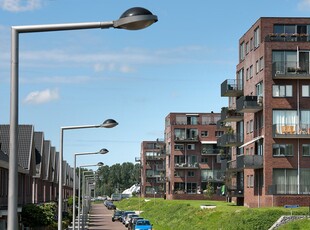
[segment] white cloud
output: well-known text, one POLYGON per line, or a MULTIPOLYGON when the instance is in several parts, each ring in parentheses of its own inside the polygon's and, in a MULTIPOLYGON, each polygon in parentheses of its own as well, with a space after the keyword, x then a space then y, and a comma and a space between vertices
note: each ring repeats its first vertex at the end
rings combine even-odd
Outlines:
POLYGON ((41 76, 37 78, 23 78, 23 76, 20 80, 21 83, 33 84, 34 83, 51 83, 56 84, 54 83, 65 84, 78 84, 88 82, 92 80, 92 78, 88 76, 69 76, 71 77, 65 76, 60 76, 42 77, 41 76))
POLYGON ((301 0, 298 5, 298 9, 304 11, 309 11, 310 9, 310 0, 301 0))
POLYGON ((12 12, 16 12, 29 11, 37 9, 41 7, 41 0, 2 0, 1 2, 0 0, 1 5, 0 5, 3 10, 6 10, 12 12))
POLYGON ((59 99, 59 93, 58 89, 45 89, 47 90, 39 91, 34 91, 28 94, 24 101, 27 104, 41 104, 45 103, 59 99))

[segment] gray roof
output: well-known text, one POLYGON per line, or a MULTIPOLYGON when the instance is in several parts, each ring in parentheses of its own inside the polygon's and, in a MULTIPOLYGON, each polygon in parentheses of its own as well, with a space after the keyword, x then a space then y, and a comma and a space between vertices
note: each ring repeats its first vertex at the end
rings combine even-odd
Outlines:
MULTIPOLYGON (((33 125, 19 125, 18 128, 18 163, 21 167, 25 169, 29 169, 30 165, 31 154, 33 142, 34 129, 33 125)), ((10 125, 0 125, 0 138, 1 148, 3 152, 9 153, 9 143, 10 125)))
POLYGON ((50 165, 49 167, 50 158, 50 154, 51 142, 48 140, 44 140, 44 146, 43 153, 44 151, 43 157, 44 155, 43 160, 43 179, 48 180, 50 165))

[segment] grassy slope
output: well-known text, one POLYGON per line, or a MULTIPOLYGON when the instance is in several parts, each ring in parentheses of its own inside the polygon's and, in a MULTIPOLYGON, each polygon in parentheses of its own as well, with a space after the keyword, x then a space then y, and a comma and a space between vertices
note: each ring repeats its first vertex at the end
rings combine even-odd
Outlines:
MULTIPOLYGON (((251 209, 234 205, 230 203, 209 201, 171 200, 155 199, 147 199, 151 201, 146 202, 143 198, 131 198, 115 203, 117 208, 125 210, 139 210, 139 206, 143 213, 140 215, 150 220, 155 230, 183 230, 196 229, 200 230, 209 229, 238 230, 247 229, 259 229, 266 230, 282 215, 289 215, 290 211, 283 208, 267 208, 251 209), (202 204, 214 205, 218 206, 214 209, 199 209, 202 204)), ((298 215, 308 214, 308 208, 299 208, 298 211, 294 211, 293 214, 298 215)))

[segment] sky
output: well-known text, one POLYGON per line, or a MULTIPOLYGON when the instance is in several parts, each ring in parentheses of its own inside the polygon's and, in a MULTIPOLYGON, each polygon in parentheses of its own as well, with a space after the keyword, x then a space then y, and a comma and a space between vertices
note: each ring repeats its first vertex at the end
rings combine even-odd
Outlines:
POLYGON ((75 153, 93 153, 105 148, 109 150, 109 154, 77 156, 77 166, 102 162, 110 166, 117 163, 135 162, 135 158, 140 156, 141 142, 164 138, 165 117, 172 112, 220 112, 222 106, 227 106, 228 100, 220 97, 220 85, 224 80, 235 78, 238 61, 238 39, 261 17, 309 17, 310 9, 310 0, 262 0, 258 1, 238 0, 221 0, 217 1, 199 0, 187 1, 164 0, 0 0, 0 124, 10 124, 10 31, 12 26, 68 23, 112 21, 117 19, 129 8, 139 6, 149 10, 158 17, 158 22, 142 30, 132 31, 117 29, 100 29, 31 33, 19 34, 19 124, 33 124, 35 131, 43 131, 45 136, 59 152, 61 127, 101 124, 104 120, 112 118, 120 124, 113 129, 80 129, 64 131, 63 148, 64 159, 73 167, 75 153))

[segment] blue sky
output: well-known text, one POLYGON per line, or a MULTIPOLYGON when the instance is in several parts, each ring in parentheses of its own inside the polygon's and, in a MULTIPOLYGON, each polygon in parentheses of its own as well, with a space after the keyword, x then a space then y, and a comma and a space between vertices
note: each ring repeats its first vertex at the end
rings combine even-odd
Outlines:
POLYGON ((118 121, 119 125, 112 129, 99 129, 67 130, 64 134, 64 158, 73 166, 73 153, 94 152, 106 147, 110 152, 104 156, 92 155, 77 157, 77 165, 92 164, 101 161, 110 166, 116 163, 131 162, 140 155, 140 145, 143 140, 152 140, 163 138, 165 117, 171 112, 220 112, 221 107, 227 105, 227 98, 220 98, 220 84, 226 79, 235 78, 235 72, 238 61, 238 40, 259 17, 308 17, 310 12, 310 0, 208 1, 204 0, 185 1, 167 0, 28 0, 0 0, 0 124, 9 124, 10 82, 10 26, 27 25, 108 21, 117 20, 124 11, 132 7, 140 6, 148 9, 159 18, 158 22, 144 30, 134 31, 111 29, 103 29, 20 34, 20 53, 19 124, 33 124, 36 131, 43 131, 46 139, 51 141, 59 152, 60 127, 98 124, 108 118, 112 118, 118 121))

